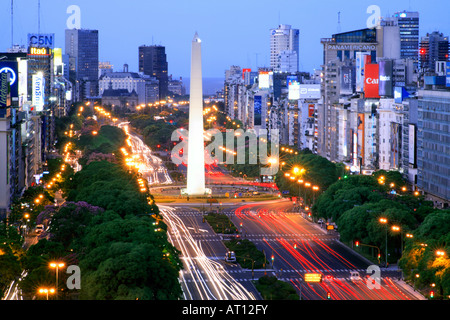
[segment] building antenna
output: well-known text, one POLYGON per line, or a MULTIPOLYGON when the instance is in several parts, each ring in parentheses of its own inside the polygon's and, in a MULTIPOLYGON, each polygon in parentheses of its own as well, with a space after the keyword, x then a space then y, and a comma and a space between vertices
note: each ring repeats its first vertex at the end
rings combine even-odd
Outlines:
POLYGON ((40 0, 38 0, 38 34, 40 34, 40 0))
POLYGON ((339 34, 341 31, 341 13, 339 10, 338 15, 338 25, 337 30, 339 34))
POLYGON ((13 4, 14 0, 11 0, 11 46, 13 47, 14 43, 13 34, 14 36, 13 27, 14 29, 13 18, 13 4))

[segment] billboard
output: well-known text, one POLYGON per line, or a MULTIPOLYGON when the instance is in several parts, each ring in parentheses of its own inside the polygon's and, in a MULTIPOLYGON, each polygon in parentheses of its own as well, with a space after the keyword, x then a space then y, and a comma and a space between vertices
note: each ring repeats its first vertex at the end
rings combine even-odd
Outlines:
POLYGON ((300 83, 299 83, 295 81, 290 81, 288 87, 288 99, 291 100, 299 100, 300 98, 300 83))
POLYGON ((18 63, 18 69, 19 73, 18 86, 19 106, 23 106, 26 101, 27 103, 28 97, 28 60, 19 60, 18 63))
POLYGON ((393 64, 392 60, 381 60, 383 61, 379 61, 379 94, 380 96, 389 97, 393 97, 393 64))
POLYGON ((53 34, 28 34, 28 38, 27 43, 28 43, 28 47, 43 48, 49 48, 53 49, 55 43, 54 39, 55 35, 53 34))
POLYGON ((271 87, 273 78, 272 77, 273 73, 268 71, 260 71, 259 74, 259 89, 268 89, 271 87))
POLYGON ((371 57, 369 53, 367 52, 356 52, 356 91, 359 92, 363 92, 364 86, 364 71, 365 64, 367 64, 371 62, 371 57))
POLYGON ((450 87, 450 62, 446 62, 446 87, 450 87))
POLYGON ((343 66, 341 67, 340 80, 340 94, 345 95, 349 95, 353 94, 354 90, 354 82, 355 84, 354 75, 354 68, 350 66, 343 66))
POLYGON ((248 68, 244 68, 243 70, 242 68, 242 78, 244 81, 245 77, 245 73, 250 73, 251 71, 252 70, 248 68))
POLYGON ((321 97, 321 88, 320 84, 301 84, 299 89, 300 91, 300 99, 320 99, 321 97))
POLYGON ((56 48, 53 50, 54 68, 54 74, 57 75, 63 75, 64 71, 64 68, 62 56, 62 49, 60 48, 56 48))
POLYGON ((361 164, 364 165, 365 153, 365 114, 363 113, 359 113, 358 115, 358 119, 356 149, 357 147, 356 152, 357 157, 360 157, 362 160, 361 164))
POLYGON ((402 103, 403 101, 404 100, 410 96, 410 95, 406 90, 404 87, 395 87, 394 90, 394 97, 395 103, 402 103))
POLYGON ((37 73, 39 74, 34 74, 32 77, 32 103, 36 109, 37 112, 43 111, 44 103, 44 77, 42 73, 37 73))
POLYGON ((256 126, 260 126, 262 123, 262 97, 260 96, 254 96, 254 125, 256 126))
POLYGON ((5 108, 10 105, 9 98, 9 91, 8 74, 6 73, 0 73, 0 107, 5 108))
POLYGON ((314 117, 315 109, 315 105, 313 104, 309 104, 308 107, 308 116, 309 118, 313 118, 314 117))
POLYGON ((413 124, 409 124, 409 140, 408 144, 409 160, 409 164, 416 166, 416 126, 413 124))
POLYGON ((393 169, 399 168, 400 160, 400 153, 401 131, 401 125, 397 123, 391 122, 391 134, 390 132, 391 140, 391 147, 390 164, 390 168, 395 168, 393 169))
POLYGON ((379 65, 377 64, 367 64, 366 63, 365 68, 364 92, 366 98, 380 98, 379 93, 379 65))
POLYGON ((18 65, 17 61, 0 61, 0 73, 9 73, 10 77, 10 97, 14 100, 15 97, 17 101, 18 95, 18 86, 19 80, 18 69, 18 65))

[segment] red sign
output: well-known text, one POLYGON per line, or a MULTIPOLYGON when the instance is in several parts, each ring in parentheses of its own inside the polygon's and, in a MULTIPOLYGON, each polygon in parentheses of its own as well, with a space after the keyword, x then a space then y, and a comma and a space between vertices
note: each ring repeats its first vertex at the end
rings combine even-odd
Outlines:
POLYGON ((377 64, 366 64, 365 67, 365 83, 364 90, 366 99, 367 98, 380 98, 379 93, 379 65, 377 64))
POLYGON ((251 71, 251 69, 243 69, 242 72, 242 76, 243 80, 246 72, 250 73, 251 71))
POLYGON ((315 105, 313 104, 309 104, 309 111, 308 116, 311 117, 309 118, 314 117, 315 107, 315 105))

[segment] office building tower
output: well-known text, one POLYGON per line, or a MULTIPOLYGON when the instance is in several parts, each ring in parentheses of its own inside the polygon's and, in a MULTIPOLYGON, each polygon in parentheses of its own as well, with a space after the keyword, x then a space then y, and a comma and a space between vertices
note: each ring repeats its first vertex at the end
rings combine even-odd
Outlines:
POLYGON ((431 89, 419 90, 418 95, 418 101, 417 150, 417 156, 418 178, 417 185, 420 190, 437 197, 436 201, 440 202, 445 208, 450 200, 450 133, 448 123, 450 116, 450 90, 437 89, 431 89))
MULTIPOLYGON (((292 59, 292 57, 295 58, 295 65, 290 67, 290 72, 295 72, 299 71, 299 29, 292 29, 290 25, 279 25, 278 29, 271 29, 270 32, 271 33, 270 40, 270 65, 271 69, 275 72, 281 72, 282 63, 283 61, 283 67, 286 68, 286 62, 292 59)), ((291 62, 288 64, 292 64, 291 62)))
POLYGON ((317 138, 316 142, 317 146, 316 152, 321 155, 332 161, 338 161, 339 146, 338 145, 338 136, 345 134, 339 131, 338 121, 339 113, 336 107, 342 93, 350 94, 353 93, 353 81, 346 85, 341 79, 349 79, 349 75, 354 74, 352 69, 354 68, 356 73, 355 85, 356 85, 355 91, 360 92, 364 92, 364 80, 357 76, 363 72, 359 67, 358 60, 359 55, 364 54, 368 56, 368 61, 376 61, 377 56, 377 52, 381 51, 382 42, 379 42, 380 29, 364 29, 346 32, 332 35, 332 38, 325 38, 321 39, 324 51, 324 61, 322 66, 323 80, 321 84, 321 91, 323 99, 317 106, 317 138))
POLYGON ((69 78, 76 89, 75 100, 80 101, 90 97, 98 97, 98 91, 99 57, 99 45, 98 30, 78 29, 66 29, 65 34, 65 52, 69 57, 69 78))
POLYGON ((144 74, 156 78, 159 82, 159 98, 162 100, 166 99, 169 93, 168 88, 168 64, 164 46, 153 45, 151 46, 144 46, 139 46, 139 72, 144 74))
POLYGON ((419 12, 410 12, 404 11, 402 12, 398 12, 393 15, 394 18, 397 19, 400 31, 401 47, 401 51, 400 51, 402 59, 411 59, 414 61, 414 65, 418 68, 419 46, 419 12))
POLYGON ((420 66, 421 70, 425 71, 435 72, 436 62, 441 61, 448 61, 449 57, 449 37, 442 34, 437 31, 434 31, 421 38, 420 45, 420 66))

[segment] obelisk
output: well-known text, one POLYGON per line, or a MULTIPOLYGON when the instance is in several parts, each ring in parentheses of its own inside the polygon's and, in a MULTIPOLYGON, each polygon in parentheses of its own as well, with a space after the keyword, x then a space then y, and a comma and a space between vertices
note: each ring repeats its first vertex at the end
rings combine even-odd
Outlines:
POLYGON ((189 117, 188 148, 187 179, 186 193, 189 195, 204 195, 206 191, 205 184, 205 152, 204 143, 203 120, 203 99, 202 76, 201 49, 201 41, 196 32, 192 43, 191 56, 190 98, 189 117))

